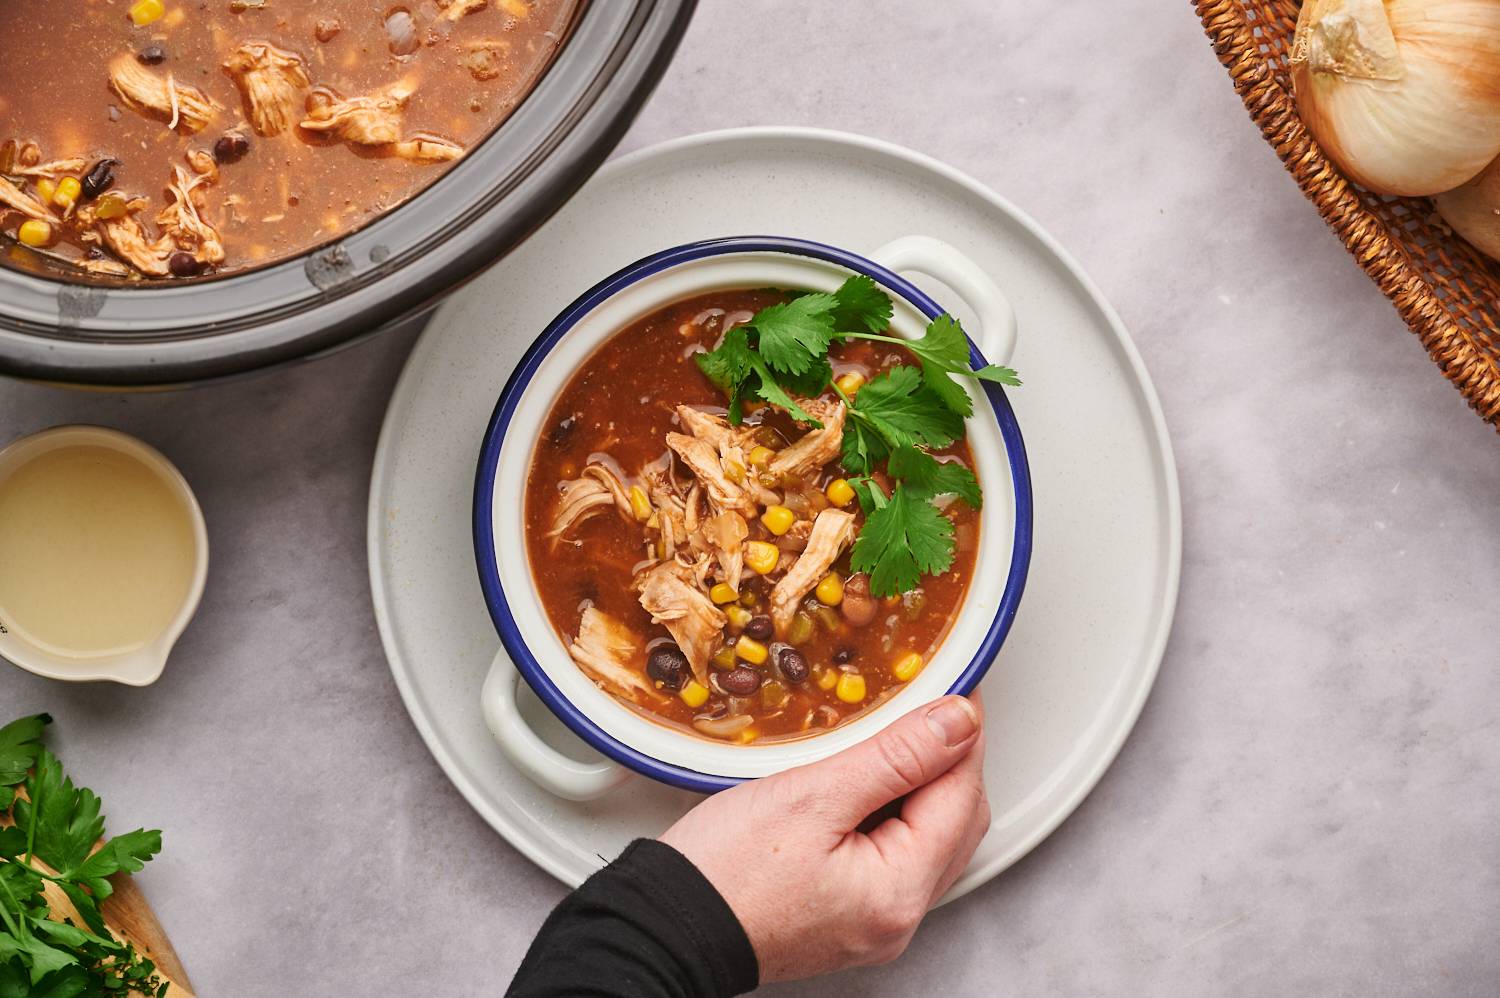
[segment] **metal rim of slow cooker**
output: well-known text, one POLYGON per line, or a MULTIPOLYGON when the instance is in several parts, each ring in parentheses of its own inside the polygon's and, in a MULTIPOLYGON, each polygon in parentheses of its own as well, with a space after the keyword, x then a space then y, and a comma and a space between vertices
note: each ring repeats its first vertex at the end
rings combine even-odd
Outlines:
POLYGON ((327 352, 412 315, 504 255, 567 201, 614 148, 667 67, 696 5, 696 0, 638 0, 633 4, 589 2, 553 65, 512 117, 440 179, 407 202, 336 242, 264 268, 189 283, 115 287, 48 278, 0 266, 0 373, 37 380, 116 387, 165 386, 213 379, 327 352))

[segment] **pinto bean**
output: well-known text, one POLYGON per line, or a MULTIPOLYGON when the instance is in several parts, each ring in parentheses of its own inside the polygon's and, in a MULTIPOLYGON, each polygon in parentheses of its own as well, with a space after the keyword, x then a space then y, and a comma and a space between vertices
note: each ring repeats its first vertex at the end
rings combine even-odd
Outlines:
POLYGON ((877 603, 870 591, 868 575, 858 573, 850 576, 845 583, 843 600, 839 608, 846 620, 852 625, 859 627, 867 626, 873 621, 878 611, 877 603))

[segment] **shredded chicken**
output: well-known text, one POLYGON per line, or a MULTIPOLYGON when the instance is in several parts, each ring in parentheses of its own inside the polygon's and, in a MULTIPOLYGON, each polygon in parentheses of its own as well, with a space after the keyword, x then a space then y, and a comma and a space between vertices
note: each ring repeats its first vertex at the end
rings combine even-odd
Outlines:
POLYGON ((29 194, 0 176, 0 206, 16 211, 31 218, 50 222, 54 219, 42 203, 29 194))
POLYGON ((131 53, 121 53, 109 63, 110 86, 126 105, 142 115, 164 119, 172 129, 194 134, 203 129, 222 108, 199 89, 176 81, 171 75, 162 78, 144 66, 131 53))
POLYGON ((702 535, 713 550, 721 567, 721 579, 735 591, 739 591, 744 565, 744 543, 750 534, 746 519, 733 511, 726 511, 709 518, 703 525, 702 535))
POLYGON ((325 96, 299 125, 308 131, 330 135, 346 143, 366 147, 416 162, 437 162, 453 160, 464 153, 463 147, 446 139, 429 135, 414 135, 404 139, 401 133, 402 115, 414 91, 413 85, 403 80, 389 86, 374 95, 344 99, 325 96))
POLYGON ((478 11, 487 5, 488 0, 452 0, 445 7, 441 16, 450 21, 456 21, 471 13, 478 11))
POLYGON ((561 501, 552 528, 546 535, 555 542, 573 527, 606 508, 613 506, 627 522, 634 522, 627 494, 618 478, 607 468, 600 464, 589 464, 579 477, 563 485, 561 501))
POLYGON ((79 211, 78 218, 83 226, 92 226, 93 231, 83 236, 83 241, 101 243, 132 268, 146 276, 163 277, 170 275, 170 259, 176 252, 189 252, 203 266, 221 263, 226 255, 218 230, 203 217, 201 188, 213 182, 213 175, 191 174, 179 166, 174 166, 174 179, 167 189, 169 203, 157 214, 155 221, 159 231, 155 237, 149 236, 137 215, 149 205, 144 199, 136 198, 127 203, 125 215, 109 219, 98 218, 94 206, 87 206, 79 211))
POLYGON ((708 443, 700 438, 677 433, 667 433, 666 443, 681 459, 701 484, 709 504, 716 512, 734 510, 753 516, 756 512, 755 501, 742 486, 730 480, 722 466, 719 453, 708 443))
POLYGON ((835 509, 825 509, 817 515, 803 553, 774 587, 770 597, 772 619, 778 636, 785 633, 802 600, 823 578, 855 534, 855 519, 853 514, 835 509))
POLYGON ((801 478, 809 475, 838 456, 840 452, 846 415, 844 403, 840 400, 804 399, 797 402, 803 409, 823 424, 821 428, 814 428, 794 443, 777 453, 768 466, 768 470, 774 475, 785 478, 801 478))
POLYGON ((716 649, 727 619, 702 590, 685 581, 679 573, 679 563, 664 563, 649 570, 636 580, 640 590, 640 603, 652 616, 652 622, 664 625, 687 658, 698 681, 707 684, 708 660, 716 649))
POLYGON ((54 181, 65 175, 80 173, 87 167, 87 160, 82 157, 73 157, 29 166, 17 165, 10 170, 10 175, 14 176, 49 179, 54 181))
POLYGON ((392 143, 387 146, 388 151, 395 156, 415 162, 442 162, 454 160, 462 156, 465 151, 461 145, 439 137, 431 136, 417 136, 412 138, 392 143))
POLYGON ((581 614, 578 635, 568 648, 570 655, 585 673, 608 690, 629 699, 634 691, 658 701, 663 699, 654 687, 634 665, 639 656, 642 646, 640 638, 624 624, 594 607, 589 607, 581 614))
POLYGON ((742 480, 741 488, 759 505, 771 505, 779 502, 779 497, 749 473, 745 449, 754 446, 755 429, 751 427, 732 427, 722 417, 681 404, 676 410, 680 422, 692 435, 718 451, 721 468, 727 473, 730 469, 737 469, 742 480))
POLYGON ((252 128, 262 136, 277 136, 292 125, 302 104, 302 92, 311 85, 300 56, 267 44, 249 43, 240 46, 221 64, 240 90, 252 128))

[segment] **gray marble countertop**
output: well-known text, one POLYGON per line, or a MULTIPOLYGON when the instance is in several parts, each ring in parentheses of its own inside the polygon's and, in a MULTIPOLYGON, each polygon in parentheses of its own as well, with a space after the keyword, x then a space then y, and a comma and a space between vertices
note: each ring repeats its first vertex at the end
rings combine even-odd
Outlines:
MULTIPOLYGON (((933 915, 897 964, 771 990, 786 994, 911 995, 1492 994, 1500 974, 1500 648, 1493 623, 1500 584, 1500 439, 1473 415, 1302 196, 1248 120, 1186 2, 966 0, 939 5, 705 1, 673 67, 621 149, 733 124, 808 124, 873 134, 939 156, 1016 201, 1073 252, 1122 314, 1155 378, 1177 451, 1185 516, 1185 559, 1177 623, 1157 687, 1120 759, 1072 818, 1029 857, 986 887, 933 915)), ((194 483, 208 519, 213 561, 205 600, 161 681, 149 689, 59 685, 0 667, 0 715, 52 711, 55 743, 74 775, 101 792, 113 828, 163 827, 166 849, 141 879, 203 995, 498 994, 561 888, 496 836, 448 784, 408 721, 386 667, 373 621, 365 565, 365 496, 381 412, 415 333, 407 328, 317 362, 211 387, 160 395, 90 394, 0 382, 0 439, 78 419, 118 426, 160 446, 194 483)))

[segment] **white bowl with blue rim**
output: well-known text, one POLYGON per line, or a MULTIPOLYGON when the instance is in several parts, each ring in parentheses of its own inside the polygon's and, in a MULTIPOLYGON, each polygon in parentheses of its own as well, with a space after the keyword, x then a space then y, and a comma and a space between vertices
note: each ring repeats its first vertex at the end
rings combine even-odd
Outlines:
MULTIPOLYGON (((814 242, 781 237, 751 236, 702 241, 665 250, 630 265, 591 288, 563 311, 523 356, 498 400, 479 456, 473 513, 476 559, 484 597, 502 643, 481 692, 484 719, 508 759, 538 785, 566 800, 587 800, 610 792, 634 771, 670 785, 707 793, 821 759, 868 738, 909 710, 945 694, 972 692, 999 652, 1019 606, 1030 560, 1032 533, 1032 490, 1020 427, 1001 386, 969 382, 976 410, 967 422, 967 436, 984 496, 974 577, 949 633, 924 669, 885 702, 826 732, 785 741, 740 745, 714 740, 650 719, 601 689, 576 666, 549 620, 532 577, 525 534, 525 487, 539 433, 567 382, 602 344, 624 327, 674 302, 717 290, 775 287, 831 292, 853 272, 873 277, 893 298, 895 335, 920 337, 930 319, 948 311, 896 271, 924 273, 953 290, 976 319, 967 325, 973 366, 1009 363, 1016 343, 1016 315, 1003 294, 979 267, 952 246, 926 236, 904 237, 866 256, 814 242), (563 723, 605 758, 584 763, 553 748, 534 732, 516 705, 517 684, 522 678, 563 723)), ((993 704, 990 716, 1003 715, 1004 704, 993 704)))

